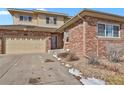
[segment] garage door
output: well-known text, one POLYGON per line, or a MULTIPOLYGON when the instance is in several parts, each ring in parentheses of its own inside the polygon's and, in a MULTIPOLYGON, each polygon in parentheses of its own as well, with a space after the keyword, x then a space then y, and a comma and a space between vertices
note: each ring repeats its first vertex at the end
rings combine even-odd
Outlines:
POLYGON ((26 53, 42 53, 46 52, 46 40, 45 39, 35 38, 29 38, 31 39, 27 38, 6 38, 5 48, 6 54, 11 54, 26 53))

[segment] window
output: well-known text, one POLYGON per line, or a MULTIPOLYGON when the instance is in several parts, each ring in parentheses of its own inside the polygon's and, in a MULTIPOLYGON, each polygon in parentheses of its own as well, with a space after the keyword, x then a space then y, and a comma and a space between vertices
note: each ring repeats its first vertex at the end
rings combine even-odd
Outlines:
POLYGON ((55 17, 46 17, 46 24, 57 24, 57 18, 55 17))
POLYGON ((69 32, 67 31, 65 32, 64 33, 64 42, 69 42, 69 32))
POLYGON ((46 24, 49 24, 49 17, 46 17, 46 24))
POLYGON ((58 18, 54 17, 54 24, 57 24, 57 19, 58 18))
POLYGON ((32 21, 32 17, 29 16, 28 20, 29 18, 29 21, 32 21))
POLYGON ((28 17, 27 16, 23 16, 24 20, 24 21, 28 21, 28 17))
POLYGON ((30 16, 20 16, 20 21, 32 21, 32 17, 30 16))
POLYGON ((98 24, 98 36, 105 36, 105 24, 98 24))
POLYGON ((112 25, 106 25, 106 36, 110 37, 114 36, 112 35, 113 33, 113 29, 112 25))
POLYGON ((111 37, 119 37, 120 35, 119 34, 120 26, 119 25, 109 24, 98 24, 98 34, 97 32, 98 36, 111 37))
POLYGON ((113 26, 113 30, 115 31, 113 31, 114 37, 119 37, 119 26, 113 26))
POLYGON ((23 21, 23 16, 20 16, 20 21, 23 21))

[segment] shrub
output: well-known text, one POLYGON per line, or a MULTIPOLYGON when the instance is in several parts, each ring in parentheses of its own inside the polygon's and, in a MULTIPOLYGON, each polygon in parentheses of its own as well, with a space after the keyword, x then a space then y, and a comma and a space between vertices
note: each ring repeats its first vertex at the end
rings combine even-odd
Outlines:
POLYGON ((66 58, 69 54, 69 52, 65 52, 63 53, 59 53, 58 56, 60 58, 66 58))
POLYGON ((45 62, 54 62, 54 60, 50 59, 46 59, 45 62))
POLYGON ((98 56, 95 54, 90 54, 89 58, 88 59, 88 64, 97 65, 99 65, 100 64, 98 56))
POLYGON ((101 62, 100 65, 105 69, 116 72, 120 72, 120 67, 121 69, 120 65, 111 63, 109 62, 101 62))
POLYGON ((110 62, 120 62, 122 60, 120 58, 122 57, 124 53, 123 52, 124 46, 122 45, 109 44, 107 47, 107 57, 110 62))
POLYGON ((70 52, 67 56, 66 59, 68 61, 78 61, 79 60, 79 56, 78 58, 75 53, 70 52))
POLYGON ((29 81, 30 84, 35 84, 39 82, 41 78, 39 77, 37 78, 30 78, 29 81))

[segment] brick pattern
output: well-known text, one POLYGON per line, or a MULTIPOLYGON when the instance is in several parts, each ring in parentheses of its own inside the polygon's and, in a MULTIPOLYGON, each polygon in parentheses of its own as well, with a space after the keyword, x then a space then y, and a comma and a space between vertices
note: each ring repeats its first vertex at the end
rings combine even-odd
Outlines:
POLYGON ((79 56, 83 56, 83 26, 80 22, 80 24, 75 25, 77 26, 71 27, 72 28, 68 30, 69 32, 69 42, 64 43, 64 49, 71 49, 69 50, 75 53, 79 56))
POLYGON ((86 27, 85 40, 86 40, 85 43, 86 47, 85 45, 86 49, 85 52, 86 50, 86 55, 91 55, 89 54, 95 53, 96 54, 97 49, 97 45, 96 32, 96 26, 91 26, 87 24, 86 27))
POLYGON ((2 52, 2 39, 0 37, 0 55, 2 52))
POLYGON ((119 22, 117 22, 110 20, 95 18, 85 16, 84 18, 83 18, 86 23, 85 28, 86 31, 85 36, 85 41, 83 41, 83 26, 82 24, 78 22, 73 24, 65 30, 69 31, 69 42, 64 43, 64 49, 69 49, 73 52, 75 52, 78 56, 82 56, 83 55, 88 56, 93 53, 97 54, 102 57, 102 56, 106 56, 106 50, 107 44, 124 44, 124 24, 119 22), (116 39, 110 38, 109 39, 103 38, 97 38, 96 34, 97 28, 96 23, 97 25, 98 20, 99 21, 110 23, 114 23, 118 24, 117 23, 121 25, 121 38, 114 38, 116 39), (84 51, 83 47, 84 48, 83 42, 85 42, 85 51, 84 51))
MULTIPOLYGON (((99 56, 104 57, 106 56, 107 44, 124 44, 124 36, 123 38, 124 32, 124 28, 121 28, 120 34, 121 32, 121 38, 107 38, 109 39, 105 38, 100 38, 96 37, 97 30, 97 26, 95 25, 87 24, 86 29, 86 55, 88 55, 92 53, 98 54, 99 56)), ((116 23, 120 24, 120 23, 112 21, 100 19, 97 19, 97 21, 101 21, 109 23, 116 23)))

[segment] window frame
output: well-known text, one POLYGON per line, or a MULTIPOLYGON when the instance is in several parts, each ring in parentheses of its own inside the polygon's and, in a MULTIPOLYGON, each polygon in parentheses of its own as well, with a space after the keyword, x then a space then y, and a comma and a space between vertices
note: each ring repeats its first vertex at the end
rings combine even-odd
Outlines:
POLYGON ((57 17, 53 17, 54 24, 56 25, 57 23, 57 17))
POLYGON ((101 22, 97 22, 97 37, 102 38, 121 38, 120 33, 121 29, 120 24, 110 23, 101 22), (114 37, 114 33, 113 35, 114 31, 113 29, 112 32, 112 36, 107 36, 106 31, 106 25, 111 25, 112 26, 112 30, 114 26, 118 26, 119 28, 119 36, 118 37, 114 37), (105 36, 99 36, 98 33, 98 25, 100 24, 104 24, 105 26, 105 36))
POLYGON ((19 17, 19 21, 23 21, 24 19, 24 18, 21 14, 19 17), (21 18, 22 16, 22 20, 21 18))
POLYGON ((46 17, 46 24, 50 24, 49 20, 51 19, 47 16, 46 17), (48 19, 48 20, 47 21, 47 19, 48 19))
POLYGON ((32 16, 22 15, 20 15, 19 17, 19 21, 28 22, 32 22, 33 17, 32 16), (22 16, 23 17, 21 21, 20 18, 20 17, 22 16), (31 19, 32 20, 29 19, 30 17, 31 19))
POLYGON ((57 25, 57 17, 51 16, 46 16, 46 24, 55 25, 57 25), (51 21, 52 18, 52 23, 51 21), (56 22, 55 20, 56 18, 56 22), (50 20, 47 20, 48 19, 50 20))
POLYGON ((32 16, 28 16, 28 21, 31 22, 32 22, 33 17, 32 16))

